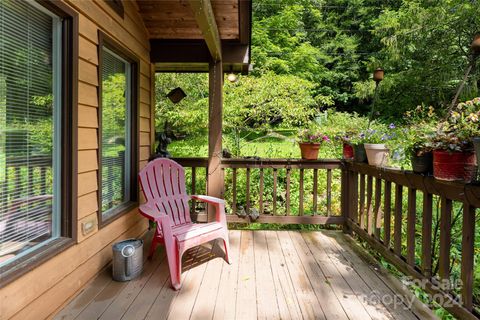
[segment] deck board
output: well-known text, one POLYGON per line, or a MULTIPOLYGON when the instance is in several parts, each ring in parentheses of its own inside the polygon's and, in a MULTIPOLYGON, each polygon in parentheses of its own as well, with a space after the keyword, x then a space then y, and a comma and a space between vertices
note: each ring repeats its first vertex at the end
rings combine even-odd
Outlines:
POLYGON ((254 231, 254 248, 255 272, 257 280, 256 283, 257 307, 257 319, 280 319, 278 304, 276 296, 275 288, 270 260, 266 238, 265 231, 254 231))
POLYGON ((108 270, 101 274, 86 287, 62 310, 56 315, 55 319, 202 319, 404 319, 418 319, 415 314, 403 305, 383 304, 381 299, 365 299, 373 296, 377 298, 387 295, 395 296, 394 289, 380 273, 375 272, 352 250, 340 231, 303 232, 285 231, 245 231, 231 230, 230 235, 230 256, 233 263, 229 265, 224 261, 223 244, 220 240, 189 250, 183 258, 182 290, 178 291, 171 290, 167 261, 163 250, 158 250, 153 260, 146 261, 143 274, 137 279, 124 283, 111 281, 108 270))

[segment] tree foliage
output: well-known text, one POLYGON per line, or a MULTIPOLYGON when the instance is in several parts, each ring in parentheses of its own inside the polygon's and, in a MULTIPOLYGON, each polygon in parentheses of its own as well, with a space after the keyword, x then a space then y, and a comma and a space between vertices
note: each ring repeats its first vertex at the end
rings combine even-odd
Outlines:
MULTIPOLYGON (((477 2, 456 0, 412 0, 404 1, 397 10, 387 9, 378 18, 373 20, 373 34, 375 38, 381 45, 380 54, 378 60, 386 70, 386 76, 381 93, 381 101, 385 109, 385 115, 398 116, 422 103, 445 106, 450 103, 469 63, 471 58, 469 46, 476 33, 480 31, 480 7, 477 2)), ((478 83, 480 73, 477 69, 472 73, 460 98, 466 100, 478 96, 478 83)))

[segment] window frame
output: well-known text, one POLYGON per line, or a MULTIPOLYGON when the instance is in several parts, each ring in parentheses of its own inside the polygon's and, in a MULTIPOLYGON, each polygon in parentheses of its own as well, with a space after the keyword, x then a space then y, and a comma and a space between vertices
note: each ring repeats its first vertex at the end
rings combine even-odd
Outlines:
POLYGON ((58 238, 50 240, 36 250, 0 267, 0 288, 1 288, 55 256, 73 245, 77 242, 77 163, 78 87, 78 39, 79 35, 78 24, 78 12, 61 2, 53 0, 36 0, 37 3, 62 19, 61 26, 61 67, 62 81, 60 81, 60 103, 62 110, 60 114, 61 132, 61 150, 59 150, 61 171, 59 182, 61 191, 58 195, 59 201, 60 234, 58 238))
POLYGON ((139 81, 140 63, 139 59, 132 53, 99 29, 98 34, 99 43, 98 48, 98 81, 99 85, 98 96, 98 119, 99 123, 98 134, 98 157, 99 161, 98 172, 98 180, 99 187, 97 191, 99 205, 98 206, 98 224, 99 230, 120 217, 138 207, 138 184, 137 180, 139 151, 138 147, 139 135, 138 129, 139 125, 138 113, 140 85, 139 81), (130 153, 130 167, 129 165, 130 179, 129 183, 130 191, 130 200, 115 208, 108 211, 112 212, 106 220, 103 216, 102 205, 102 112, 102 95, 103 91, 102 82, 103 52, 103 47, 119 56, 130 64, 130 115, 130 129, 126 129, 130 131, 130 150, 125 150, 130 153))

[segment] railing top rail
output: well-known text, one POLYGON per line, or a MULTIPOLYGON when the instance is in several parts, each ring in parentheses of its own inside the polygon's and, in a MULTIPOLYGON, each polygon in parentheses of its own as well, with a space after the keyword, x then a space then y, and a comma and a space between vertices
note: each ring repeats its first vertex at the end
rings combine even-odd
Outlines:
POLYGON ((385 168, 373 167, 363 163, 345 162, 347 170, 381 179, 410 188, 427 192, 431 194, 438 195, 454 201, 466 202, 475 207, 480 208, 480 186, 476 184, 473 184, 460 181, 444 181, 436 179, 432 176, 426 176, 414 173, 414 172, 391 168, 385 168))
POLYGON ((222 159, 221 164, 223 168, 286 168, 313 169, 317 168, 328 169, 336 169, 341 168, 342 164, 342 160, 332 159, 306 160, 300 159, 274 159, 264 158, 257 159, 251 158, 253 159, 222 159))
POLYGON ((204 157, 175 157, 171 159, 175 161, 185 167, 207 167, 208 165, 208 158, 204 157))
MULTIPOLYGON (((249 159, 241 158, 223 158, 221 161, 221 168, 277 168, 308 169, 337 169, 342 167, 342 160, 334 159, 305 160, 296 158, 289 159, 287 158, 253 158, 249 159)), ((208 158, 196 157, 181 157, 179 158, 172 158, 177 162, 183 166, 188 167, 208 167, 208 158)))

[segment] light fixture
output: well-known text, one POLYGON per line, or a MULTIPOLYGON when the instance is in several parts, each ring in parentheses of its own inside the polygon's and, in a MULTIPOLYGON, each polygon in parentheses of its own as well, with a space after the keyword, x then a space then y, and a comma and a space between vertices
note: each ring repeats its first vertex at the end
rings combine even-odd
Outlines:
POLYGON ((231 72, 227 75, 227 79, 228 81, 233 83, 238 81, 238 79, 237 75, 232 72, 231 72))
POLYGON ((233 65, 230 65, 229 72, 227 76, 227 80, 232 83, 234 83, 238 81, 238 77, 237 76, 233 71, 233 65))

